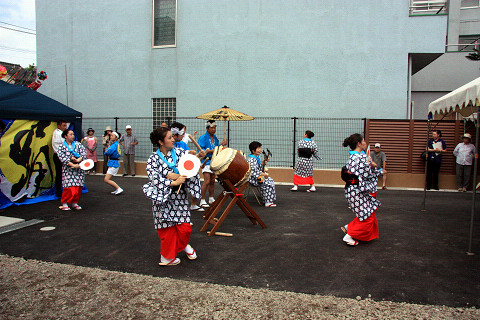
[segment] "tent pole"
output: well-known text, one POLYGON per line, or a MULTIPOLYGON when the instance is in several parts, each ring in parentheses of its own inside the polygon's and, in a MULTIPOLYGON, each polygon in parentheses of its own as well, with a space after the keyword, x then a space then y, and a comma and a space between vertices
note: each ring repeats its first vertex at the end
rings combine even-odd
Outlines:
POLYGON ((477 117, 475 121, 476 127, 475 150, 474 166, 473 183, 472 197, 471 214, 470 228, 469 237, 469 243, 468 248, 467 255, 475 255, 472 251, 472 239, 473 233, 474 215, 475 211, 476 193, 476 181, 477 175, 478 155, 479 133, 479 121, 480 109, 480 105, 477 105, 477 117))
POLYGON ((427 145, 426 143, 427 149, 426 147, 427 152, 425 160, 424 182, 424 189, 423 206, 421 211, 424 212, 426 211, 426 186, 427 174, 428 156, 428 146, 429 138, 430 126, 430 122, 431 121, 427 120, 427 145))

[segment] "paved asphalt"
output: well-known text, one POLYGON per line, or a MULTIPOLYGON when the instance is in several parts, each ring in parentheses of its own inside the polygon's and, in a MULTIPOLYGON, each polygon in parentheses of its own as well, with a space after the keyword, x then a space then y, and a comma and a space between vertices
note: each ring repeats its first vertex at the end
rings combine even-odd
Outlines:
MULTIPOLYGON (((298 193, 289 191, 290 186, 277 186, 278 208, 261 208, 251 194, 248 200, 266 225, 266 230, 252 223, 236 205, 218 231, 232 233, 234 237, 208 236, 200 230, 204 222, 201 212, 193 212, 193 230, 190 242, 200 257, 191 262, 182 254, 178 254, 183 263, 174 267, 159 267, 159 239, 154 229, 150 202, 142 193, 141 186, 147 182, 146 178, 118 177, 114 178, 125 191, 121 196, 110 195, 111 188, 103 182, 103 175, 86 177, 88 191, 81 199, 82 211, 59 211, 57 201, 7 208, 1 215, 26 219, 42 219, 42 223, 0 235, 0 252, 18 257, 185 280, 248 287, 355 298, 371 295, 372 299, 454 306, 480 306, 480 212, 477 211, 474 223, 473 256, 467 256, 472 193, 440 192, 428 192, 426 203, 427 211, 422 212, 423 191, 379 190, 378 198, 383 204, 377 212, 381 239, 350 248, 342 242, 341 226, 351 221, 353 214, 347 207, 342 188, 317 188, 317 193, 307 193, 303 187, 298 193), (53 231, 39 231, 44 226, 55 226, 53 231)), ((220 186, 216 185, 216 192, 220 193, 220 186)))

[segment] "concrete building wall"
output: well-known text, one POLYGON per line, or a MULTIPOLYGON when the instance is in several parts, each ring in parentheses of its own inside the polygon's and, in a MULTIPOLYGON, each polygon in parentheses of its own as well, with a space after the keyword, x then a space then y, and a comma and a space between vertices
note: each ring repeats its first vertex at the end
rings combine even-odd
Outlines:
POLYGON ((326 0, 322 1, 292 0, 233 1, 189 0, 178 1, 177 22, 177 48, 152 49, 152 1, 110 1, 49 0, 36 2, 38 67, 48 72, 48 79, 39 91, 64 103, 68 101, 68 105, 82 112, 85 117, 100 116, 152 116, 152 98, 177 97, 177 116, 195 115, 226 105, 254 116, 273 116, 405 118, 407 102, 408 53, 444 53, 447 16, 408 17, 408 1, 376 1, 326 0))

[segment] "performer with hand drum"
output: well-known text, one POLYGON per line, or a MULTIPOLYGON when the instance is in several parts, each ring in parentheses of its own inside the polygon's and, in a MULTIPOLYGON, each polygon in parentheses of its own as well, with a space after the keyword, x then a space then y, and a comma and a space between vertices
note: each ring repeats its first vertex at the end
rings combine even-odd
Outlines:
POLYGON ((343 241, 352 246, 359 245, 357 240, 364 241, 369 241, 374 239, 378 239, 378 224, 375 212, 381 204, 376 198, 377 186, 377 176, 379 173, 375 170, 376 164, 370 161, 365 153, 367 149, 367 144, 362 135, 356 133, 345 139, 343 145, 345 147, 350 147, 350 156, 346 164, 342 170, 342 178, 346 182, 345 191, 345 196, 348 204, 356 216, 350 224, 340 227, 345 234, 343 241))
POLYGON ((142 187, 147 198, 152 199, 152 208, 154 220, 154 225, 160 239, 161 266, 172 266, 180 263, 180 259, 176 257, 177 253, 185 251, 188 259, 193 260, 197 258, 196 252, 189 244, 191 229, 190 221, 191 217, 189 208, 188 193, 197 199, 201 196, 200 178, 197 171, 189 178, 185 175, 181 175, 179 169, 179 163, 186 150, 174 147, 175 141, 171 131, 167 128, 159 127, 150 134, 150 139, 153 144, 159 147, 157 151, 150 156, 147 162, 147 173, 150 181, 142 187))

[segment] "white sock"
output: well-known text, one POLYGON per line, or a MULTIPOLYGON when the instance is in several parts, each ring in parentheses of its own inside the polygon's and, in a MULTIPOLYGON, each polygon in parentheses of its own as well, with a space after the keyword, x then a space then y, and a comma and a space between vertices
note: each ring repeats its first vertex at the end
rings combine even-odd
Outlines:
POLYGON ((298 188, 298 186, 297 185, 293 185, 295 186, 290 189, 293 190, 297 190, 298 188))
POLYGON ((194 249, 188 244, 184 249, 183 251, 187 253, 188 255, 192 255, 194 253, 194 249))
POLYGON ((215 201, 214 197, 209 197, 209 203, 211 203, 215 201))
POLYGON ((313 186, 309 189, 312 191, 316 191, 316 190, 315 186, 313 186))
POLYGON ((346 234, 343 238, 343 241, 347 242, 354 243, 355 241, 350 235, 346 234))

